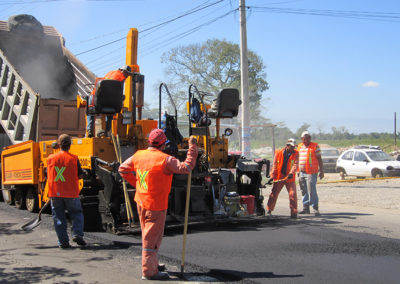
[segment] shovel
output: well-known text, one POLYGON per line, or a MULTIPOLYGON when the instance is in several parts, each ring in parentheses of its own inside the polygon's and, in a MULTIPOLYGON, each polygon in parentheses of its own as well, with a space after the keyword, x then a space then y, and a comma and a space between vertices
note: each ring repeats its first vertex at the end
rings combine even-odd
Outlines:
POLYGON ((187 231, 188 223, 188 218, 189 208, 190 198, 191 184, 191 180, 192 172, 190 171, 188 175, 187 186, 187 191, 185 209, 185 214, 184 229, 183 244, 182 249, 181 268, 180 273, 180 277, 184 279, 184 264, 185 260, 186 244, 187 231))
POLYGON ((38 214, 38 217, 30 221, 21 227, 22 230, 26 231, 30 231, 32 230, 41 224, 41 215, 43 211, 50 203, 50 199, 49 199, 40 210, 38 214))

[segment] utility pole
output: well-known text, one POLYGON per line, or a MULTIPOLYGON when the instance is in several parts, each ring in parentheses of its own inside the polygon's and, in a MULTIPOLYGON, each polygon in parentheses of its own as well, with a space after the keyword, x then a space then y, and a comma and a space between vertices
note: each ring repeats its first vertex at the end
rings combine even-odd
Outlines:
POLYGON ((246 17, 246 11, 245 0, 239 0, 240 20, 240 55, 241 77, 241 90, 242 110, 241 114, 242 124, 242 155, 248 158, 250 157, 251 146, 250 135, 251 135, 250 130, 249 105, 248 79, 248 67, 247 44, 246 17))
POLYGON ((274 132, 276 125, 272 125, 271 127, 272 139, 272 161, 274 160, 275 152, 275 130, 274 132))
POLYGON ((395 148, 397 146, 396 135, 397 135, 396 130, 397 132, 396 127, 396 120, 397 122, 396 115, 396 111, 394 114, 394 144, 395 148))

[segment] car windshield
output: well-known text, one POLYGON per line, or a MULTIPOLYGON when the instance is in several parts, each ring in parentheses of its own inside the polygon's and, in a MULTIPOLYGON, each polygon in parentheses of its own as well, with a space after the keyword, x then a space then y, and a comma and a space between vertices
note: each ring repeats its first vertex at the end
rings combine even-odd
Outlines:
POLYGON ((391 161, 395 159, 393 158, 386 153, 382 151, 372 151, 370 152, 366 152, 366 153, 370 158, 371 160, 376 161, 391 161))
POLYGON ((339 151, 334 149, 321 149, 321 155, 326 156, 337 156, 339 155, 339 151))

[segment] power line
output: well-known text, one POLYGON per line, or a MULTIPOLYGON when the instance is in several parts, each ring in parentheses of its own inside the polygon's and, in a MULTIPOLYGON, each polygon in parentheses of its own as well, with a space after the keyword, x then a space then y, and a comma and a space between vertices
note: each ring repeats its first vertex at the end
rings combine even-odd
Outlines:
POLYGON ((331 10, 306 9, 279 8, 273 7, 268 7, 250 6, 249 8, 257 12, 257 10, 266 12, 275 13, 298 14, 304 15, 323 16, 360 19, 379 21, 394 22, 400 22, 400 13, 386 12, 357 11, 331 10))
POLYGON ((149 54, 153 53, 158 50, 165 47, 166 46, 177 41, 178 40, 183 38, 197 31, 202 28, 215 22, 229 15, 238 9, 234 9, 216 18, 210 20, 204 23, 184 32, 168 39, 169 40, 164 41, 161 43, 152 48, 150 48, 144 53, 142 53, 142 56, 145 56, 149 54))
MULTIPOLYGON (((142 40, 152 33, 152 32, 145 33, 140 31, 139 35, 139 39, 141 43, 139 47, 142 50, 146 50, 153 49, 161 46, 165 46, 165 44, 171 40, 171 34, 165 33, 164 32, 161 36, 157 36, 156 40, 151 39, 146 42, 142 40), (162 39, 167 38, 166 41, 162 39), (157 40, 157 43, 154 41, 157 40)), ((88 62, 85 63, 89 66, 92 63, 100 60, 111 54, 115 53, 120 52, 122 47, 118 47, 110 51, 105 52, 88 62)), ((214 13, 218 12, 218 10, 230 5, 229 3, 217 9, 213 9, 212 13, 207 13, 206 17, 214 13)), ((174 33, 188 27, 184 25, 179 25, 178 29, 174 29, 174 33)), ((198 22, 205 17, 199 17, 190 23, 193 24, 197 21, 198 22)), ((206 4, 209 0, 200 5, 192 9, 196 9, 201 6, 206 4)), ((180 33, 178 36, 173 37, 173 39, 178 38, 183 38, 180 33)), ((204 22, 200 25, 207 25, 207 22, 204 22)), ((146 55, 153 53, 154 52, 146 52, 146 55)), ((110 61, 108 56, 106 62, 110 61)), ((217 20, 221 15, 216 18, 217 20)), ((100 64, 103 65, 104 61, 100 64)), ((160 27, 157 29, 164 28, 160 27)))
MULTIPOLYGON (((95 37, 83 40, 79 42, 69 44, 70 46, 88 42, 111 35, 118 34, 116 33, 126 32, 127 28, 126 27, 121 29, 107 33, 95 36, 95 37)), ((158 23, 161 21, 165 21, 168 19, 172 18, 174 16, 171 16, 160 19, 159 19, 156 21, 152 21, 138 26, 137 28, 139 29, 142 27, 149 26, 147 25, 152 25, 156 22, 158 23)), ((210 1, 211 0, 207 0, 201 4, 189 10, 184 12, 185 13, 201 7, 210 1)))
MULTIPOLYGON (((210 7, 215 5, 219 3, 225 1, 223 0, 219 0, 217 1, 212 3, 206 6, 187 12, 182 15, 178 16, 174 18, 163 22, 159 24, 157 24, 153 26, 143 30, 142 32, 146 32, 157 28, 161 26, 166 25, 179 19, 187 16, 192 14, 210 7)), ((125 39, 125 37, 122 37, 122 38, 109 42, 94 48, 81 52, 75 55, 78 56, 84 54, 103 47, 110 45, 117 42, 125 39)))
MULTIPOLYGON (((237 10, 238 9, 234 9, 229 11, 228 12, 218 16, 192 28, 185 31, 169 38, 165 40, 157 42, 156 43, 152 42, 150 47, 146 47, 144 52, 139 52, 142 58, 143 57, 153 53, 171 44, 176 42, 176 41, 188 36, 193 33, 204 27, 213 23, 229 15, 237 10)), ((111 65, 107 62, 113 61, 114 63, 114 60, 109 58, 106 62, 103 62, 95 67, 93 68, 102 70, 102 66, 107 66, 111 65)), ((104 58, 103 55, 102 57, 98 57, 100 58, 104 58)), ((114 52, 110 52, 108 54, 112 53, 114 52)))

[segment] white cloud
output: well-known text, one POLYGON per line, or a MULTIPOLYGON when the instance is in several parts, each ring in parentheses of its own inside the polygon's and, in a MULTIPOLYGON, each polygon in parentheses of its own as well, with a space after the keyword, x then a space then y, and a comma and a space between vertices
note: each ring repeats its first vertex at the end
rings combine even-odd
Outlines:
POLYGON ((372 81, 368 81, 366 82, 361 86, 366 87, 378 87, 380 85, 379 82, 372 81))

